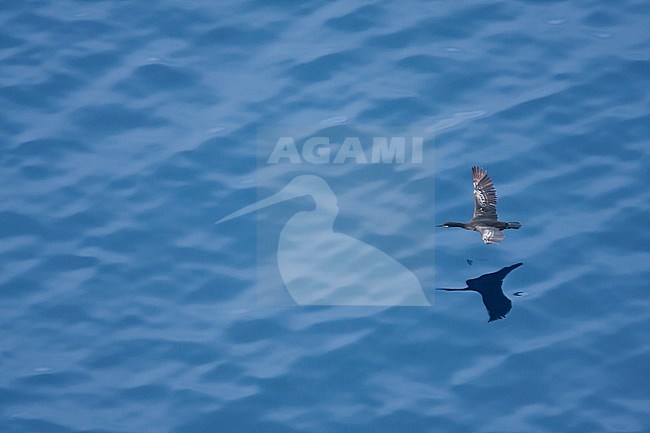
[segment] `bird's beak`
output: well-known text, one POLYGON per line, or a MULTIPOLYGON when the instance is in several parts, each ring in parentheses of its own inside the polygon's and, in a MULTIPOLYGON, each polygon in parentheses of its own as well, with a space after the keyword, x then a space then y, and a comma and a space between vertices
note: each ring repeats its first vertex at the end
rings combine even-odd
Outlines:
POLYGON ((436 227, 447 227, 443 224, 439 225, 434 226, 436 227))
POLYGON ((278 203, 298 197, 305 194, 299 194, 287 185, 288 186, 271 196, 258 201, 226 216, 215 222, 215 224, 219 224, 229 220, 233 219, 278 203))

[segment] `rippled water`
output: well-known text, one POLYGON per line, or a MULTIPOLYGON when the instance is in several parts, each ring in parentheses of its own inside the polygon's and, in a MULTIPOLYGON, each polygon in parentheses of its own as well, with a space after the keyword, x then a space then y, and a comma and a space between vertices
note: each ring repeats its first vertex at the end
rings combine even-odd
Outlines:
POLYGON ((319 2, 95 1, 9 1, 0 4, 0 314, 0 431, 5 432, 482 432, 650 432, 649 390, 650 260, 649 204, 650 12, 647 2, 319 2), (411 125, 431 135, 422 164, 373 168, 350 164, 318 169, 338 196, 339 215, 334 228, 380 249, 414 272, 433 303, 431 307, 348 307, 257 304, 257 286, 280 281, 255 281, 259 268, 257 226, 269 246, 291 214, 314 206, 304 199, 214 226, 216 220, 258 199, 274 192, 305 166, 276 172, 259 163, 258 128, 265 125, 299 125, 314 133, 332 127, 411 125), (432 228, 447 220, 467 220, 471 213, 470 167, 477 163, 487 168, 498 188, 500 217, 523 222, 500 246, 483 246, 477 233, 432 228), (506 295, 521 291, 506 319, 490 323, 477 293, 433 292, 434 287, 462 287, 464 281, 518 262, 525 263, 504 281, 506 295))

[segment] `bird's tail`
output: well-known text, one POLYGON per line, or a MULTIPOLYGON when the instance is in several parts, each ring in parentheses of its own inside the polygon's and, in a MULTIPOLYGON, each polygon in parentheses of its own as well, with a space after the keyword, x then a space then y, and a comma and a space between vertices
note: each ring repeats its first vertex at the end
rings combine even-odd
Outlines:
POLYGON ((470 289, 466 287, 467 288, 436 288, 436 290, 451 291, 466 291, 470 289))
POLYGON ((521 226, 522 225, 518 222, 509 222, 508 221, 506 229, 519 229, 521 226))

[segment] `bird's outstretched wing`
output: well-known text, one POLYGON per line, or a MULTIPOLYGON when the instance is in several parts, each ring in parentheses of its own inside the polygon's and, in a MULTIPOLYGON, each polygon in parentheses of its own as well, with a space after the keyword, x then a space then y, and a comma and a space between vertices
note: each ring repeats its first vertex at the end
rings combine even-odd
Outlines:
POLYGON ((510 266, 503 267, 498 271, 482 275, 476 278, 466 280, 466 284, 470 290, 481 292, 487 287, 495 287, 501 290, 502 283, 506 276, 515 269, 523 265, 521 262, 510 266))
POLYGON ((476 166, 472 167, 475 204, 474 213, 474 218, 481 217, 488 217, 497 220, 497 210, 496 212, 497 198, 496 191, 492 181, 485 170, 483 168, 476 166))
POLYGON ((510 266, 505 267, 501 269, 495 273, 498 278, 503 281, 508 274, 515 269, 523 265, 524 264, 520 262, 510 266))
POLYGON ((480 226, 476 228, 481 234, 484 244, 497 244, 501 242, 505 237, 502 231, 496 228, 487 226, 480 226))
POLYGON ((504 295, 500 289, 498 293, 488 294, 481 293, 483 302, 488 312, 489 316, 488 322, 495 321, 493 320, 503 319, 512 308, 512 304, 511 300, 504 295))

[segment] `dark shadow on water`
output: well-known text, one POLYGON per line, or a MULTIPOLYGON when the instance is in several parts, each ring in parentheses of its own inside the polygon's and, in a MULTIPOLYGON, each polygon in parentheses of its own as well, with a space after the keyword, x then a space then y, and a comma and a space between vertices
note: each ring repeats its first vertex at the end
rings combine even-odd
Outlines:
POLYGON ((519 263, 505 267, 496 272, 485 274, 473 279, 466 280, 467 288, 442 288, 436 290, 453 291, 475 291, 481 294, 483 302, 489 314, 489 322, 500 319, 503 319, 512 308, 512 304, 509 298, 504 295, 502 288, 503 281, 510 272, 524 263, 519 263))

